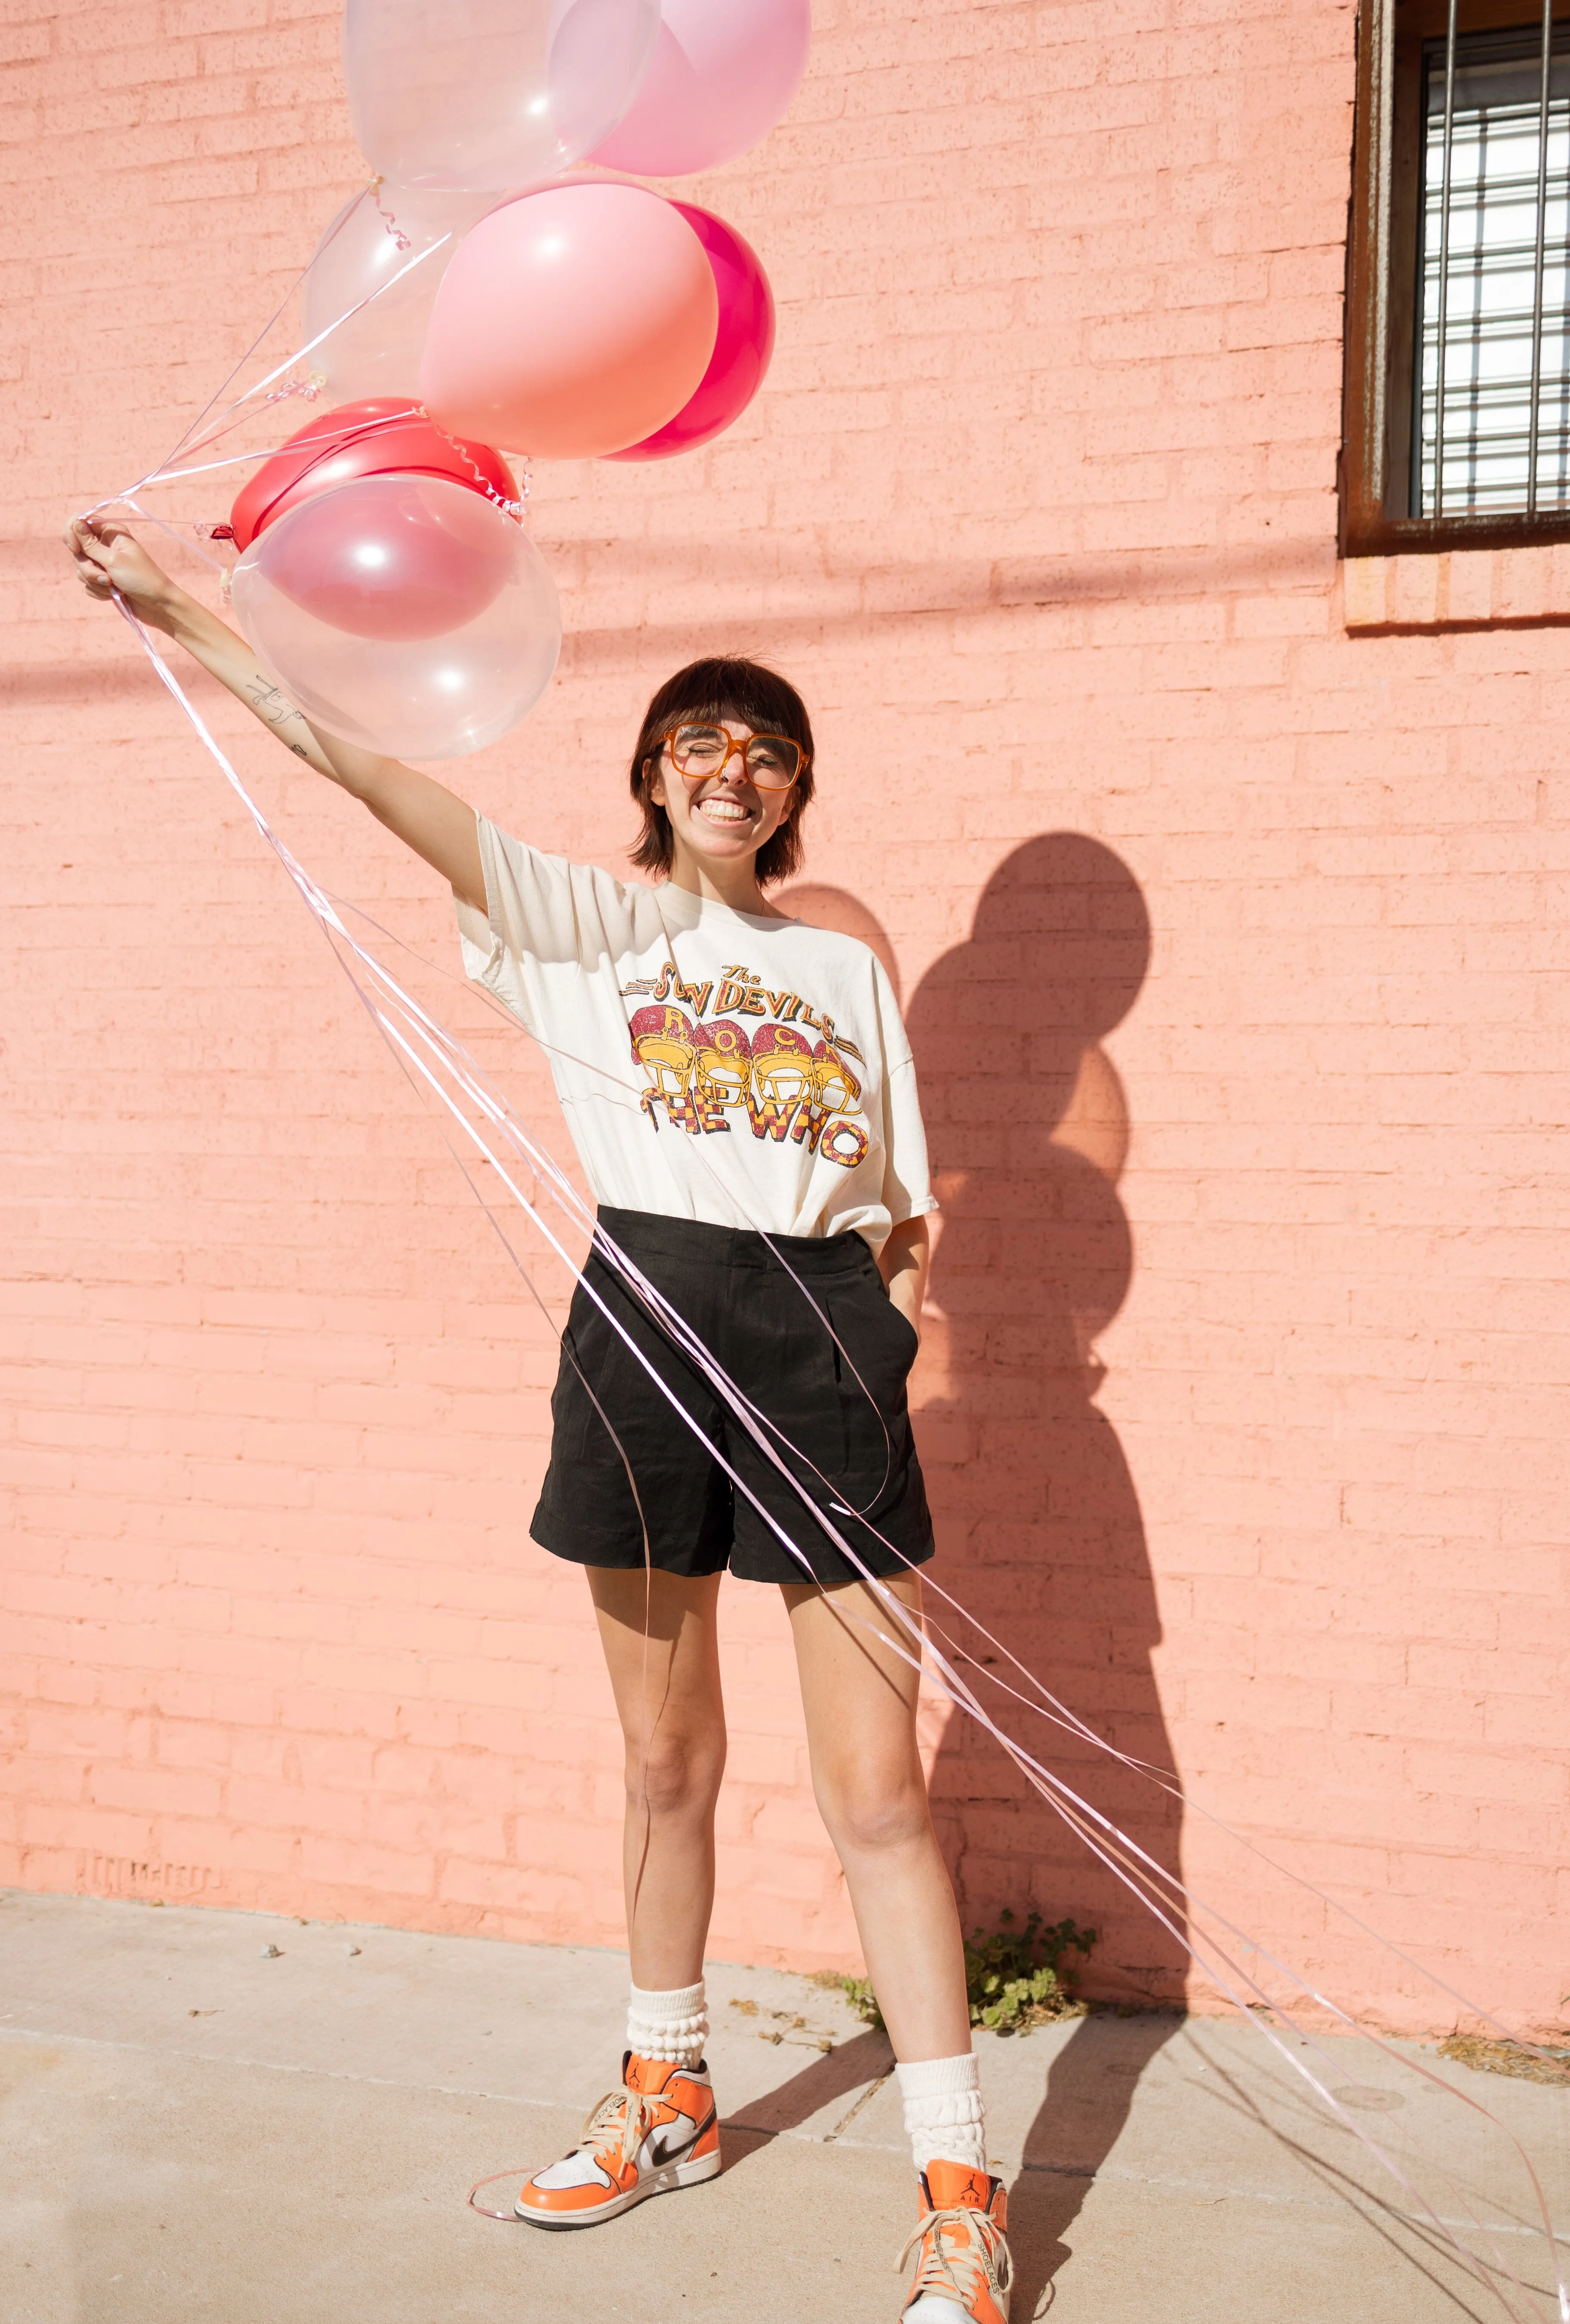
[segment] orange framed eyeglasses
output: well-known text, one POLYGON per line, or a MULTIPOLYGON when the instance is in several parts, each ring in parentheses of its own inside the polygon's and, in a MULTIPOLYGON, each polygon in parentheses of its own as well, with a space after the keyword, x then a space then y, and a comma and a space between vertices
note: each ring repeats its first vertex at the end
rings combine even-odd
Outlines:
POLYGON ((688 722, 660 736, 660 742, 670 752, 672 764, 686 779, 693 782, 724 775, 733 755, 741 757, 744 777, 760 791, 789 790, 799 778, 806 759, 801 746, 791 738, 760 733, 737 742, 722 727, 709 723, 688 722))

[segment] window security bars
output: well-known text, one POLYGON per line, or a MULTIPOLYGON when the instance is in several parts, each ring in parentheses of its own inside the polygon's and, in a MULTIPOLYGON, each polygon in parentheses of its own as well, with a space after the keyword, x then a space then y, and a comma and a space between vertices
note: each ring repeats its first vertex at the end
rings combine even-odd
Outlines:
POLYGON ((1409 511, 1424 519, 1562 510, 1570 504, 1570 28, 1553 26, 1547 0, 1540 30, 1457 33, 1455 0, 1451 0, 1446 37, 1424 42, 1416 339, 1421 360, 1414 364, 1409 511))
POLYGON ((1570 0, 1358 0, 1357 94, 1348 249, 1344 427, 1338 473, 1341 555, 1360 558, 1570 542, 1570 0))

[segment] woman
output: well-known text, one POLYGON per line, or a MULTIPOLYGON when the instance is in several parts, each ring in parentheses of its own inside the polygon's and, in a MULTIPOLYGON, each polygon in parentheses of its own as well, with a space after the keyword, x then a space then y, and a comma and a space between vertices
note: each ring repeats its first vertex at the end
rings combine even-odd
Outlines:
POLYGON ((651 701, 631 762, 643 885, 544 855, 500 832, 430 777, 322 733, 265 677, 245 642, 171 582, 122 527, 82 521, 66 537, 90 595, 121 595, 144 622, 175 640, 298 754, 362 802, 452 886, 466 964, 544 1044, 606 1236, 639 1267, 781 1435, 784 1477, 595 1250, 574 1299, 553 1403, 552 1458, 531 1532, 548 1551, 585 1566, 626 1744, 625 1879, 633 1982, 622 2084, 593 2112, 577 2149, 525 2180, 517 2214, 545 2228, 585 2227, 721 2168, 701 1970, 714 1889, 714 1815, 727 1745, 716 1640, 721 1573, 780 1584, 794 1635, 817 1800, 843 1865, 872 1981, 893 2045, 919 2180, 916 2275, 903 2324, 1006 2324, 1010 2278, 1002 2185, 988 2173, 955 1898, 935 1840, 916 1743, 916 1675, 876 1635, 891 1619, 810 1512, 816 1505, 916 1618, 932 1532, 905 1398, 917 1345, 933 1204, 909 1048, 888 979, 867 946, 794 921, 770 905, 764 889, 796 870, 815 776, 808 711, 784 678, 746 660, 703 660, 672 677, 651 701), (638 1360, 643 1353, 697 1432, 638 1360))

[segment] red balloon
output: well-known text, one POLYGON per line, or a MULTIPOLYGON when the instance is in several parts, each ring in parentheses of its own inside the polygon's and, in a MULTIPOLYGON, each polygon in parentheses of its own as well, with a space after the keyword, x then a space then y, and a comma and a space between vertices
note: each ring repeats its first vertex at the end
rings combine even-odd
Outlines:
POLYGON ((775 338, 775 311, 769 282, 756 254, 738 232, 717 217, 691 204, 673 201, 702 243, 714 272, 719 302, 718 331, 713 355, 698 387, 683 409, 661 429, 633 446, 604 456, 628 461, 664 458, 702 446, 730 426, 752 401, 768 370, 775 338))
POLYGON ((250 478, 235 501, 230 520, 236 546, 242 551, 277 518, 319 493, 356 478, 390 473, 439 475, 484 494, 488 484, 504 501, 517 500, 517 484, 503 458, 489 446, 457 438, 439 430, 410 397, 377 397, 349 403, 322 415, 300 430, 250 478))

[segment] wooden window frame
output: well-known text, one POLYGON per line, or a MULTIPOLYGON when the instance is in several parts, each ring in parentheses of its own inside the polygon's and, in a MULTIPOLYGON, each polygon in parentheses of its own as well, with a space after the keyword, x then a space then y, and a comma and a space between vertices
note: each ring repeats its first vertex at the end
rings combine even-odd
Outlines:
MULTIPOLYGON (((1343 446, 1339 461, 1340 553, 1344 558, 1434 554, 1455 549, 1513 548, 1570 540, 1570 509, 1414 517, 1407 512, 1409 493, 1420 148, 1423 42, 1445 32, 1449 0, 1358 0, 1356 95, 1347 266, 1343 446)), ((1530 26, 1533 0, 1468 0, 1460 11, 1460 32, 1530 26)))

